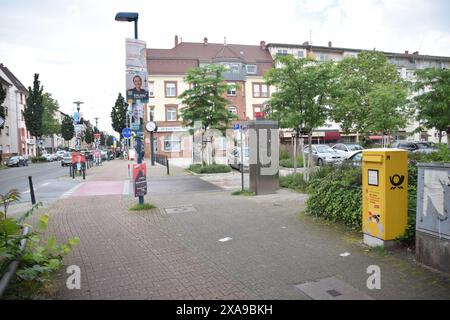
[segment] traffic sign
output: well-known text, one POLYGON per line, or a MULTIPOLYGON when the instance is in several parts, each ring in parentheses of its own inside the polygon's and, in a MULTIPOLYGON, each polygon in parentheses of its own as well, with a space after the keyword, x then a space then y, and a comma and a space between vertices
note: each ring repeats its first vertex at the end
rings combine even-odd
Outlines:
POLYGON ((132 136, 132 132, 130 128, 124 128, 122 131, 122 136, 127 139, 131 137, 132 136))
POLYGON ((240 124, 234 124, 234 129, 236 130, 240 129, 240 124))

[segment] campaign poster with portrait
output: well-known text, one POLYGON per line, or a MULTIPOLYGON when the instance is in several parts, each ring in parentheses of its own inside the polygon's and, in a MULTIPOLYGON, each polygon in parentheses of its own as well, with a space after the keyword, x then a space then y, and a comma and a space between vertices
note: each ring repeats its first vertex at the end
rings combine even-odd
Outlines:
POLYGON ((143 196, 147 194, 147 189, 146 170, 146 162, 139 164, 134 164, 133 167, 133 173, 134 191, 135 197, 143 196))
POLYGON ((142 103, 148 103, 149 96, 148 93, 148 77, 147 72, 143 71, 128 71, 126 75, 126 83, 127 101, 133 103, 139 102, 142 103))

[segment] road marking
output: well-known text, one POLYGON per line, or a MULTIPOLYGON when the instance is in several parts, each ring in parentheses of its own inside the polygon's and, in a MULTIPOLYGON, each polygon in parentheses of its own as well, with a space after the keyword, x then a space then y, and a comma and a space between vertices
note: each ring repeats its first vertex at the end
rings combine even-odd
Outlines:
POLYGON ((50 182, 46 182, 46 183, 41 184, 41 186, 46 186, 50 184, 50 182))
POLYGON ((124 182, 123 189, 123 194, 125 195, 129 195, 130 191, 130 182, 129 180, 125 180, 124 182))
POLYGON ((66 192, 62 195, 61 195, 60 199, 64 199, 68 198, 71 194, 84 184, 84 182, 83 182, 81 183, 80 183, 66 192))

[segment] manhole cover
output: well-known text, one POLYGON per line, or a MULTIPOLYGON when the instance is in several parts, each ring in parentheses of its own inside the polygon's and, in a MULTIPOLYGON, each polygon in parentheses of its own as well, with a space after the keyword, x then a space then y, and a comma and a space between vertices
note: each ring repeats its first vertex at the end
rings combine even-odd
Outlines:
POLYGON ((196 209, 192 206, 181 206, 177 207, 165 208, 165 212, 168 214, 185 213, 192 212, 196 212, 196 209))
POLYGON ((301 284, 295 285, 295 287, 307 295, 311 298, 315 300, 373 300, 373 298, 363 292, 340 280, 335 277, 330 277, 316 281, 308 282, 301 284))

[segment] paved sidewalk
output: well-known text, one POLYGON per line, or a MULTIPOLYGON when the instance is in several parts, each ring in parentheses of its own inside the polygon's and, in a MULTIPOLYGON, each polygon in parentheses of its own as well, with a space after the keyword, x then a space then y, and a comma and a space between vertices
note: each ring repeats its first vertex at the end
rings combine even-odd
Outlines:
MULTIPOLYGON (((333 224, 324 223, 299 213, 305 208, 306 195, 283 190, 274 195, 251 197, 231 196, 230 190, 217 189, 205 190, 203 185, 198 190, 173 192, 168 188, 146 197, 146 201, 156 204, 159 208, 149 212, 133 213, 126 210, 137 201, 132 196, 114 195, 87 197, 70 197, 50 206, 50 231, 60 239, 78 235, 82 241, 65 260, 66 265, 76 264, 81 268, 81 290, 68 290, 65 286, 66 274, 61 273, 58 299, 310 299, 315 297, 314 292, 298 285, 325 279, 317 284, 331 280, 337 286, 350 288, 354 298, 370 297, 376 299, 450 299, 450 277, 436 273, 417 265, 406 255, 384 253, 361 246, 361 235, 349 232, 333 224), (367 268, 372 264, 381 268, 381 290, 367 290, 367 268)), ((90 180, 113 178, 121 181, 127 173, 119 170, 126 162, 113 161, 90 176, 90 180)), ((176 184, 201 178, 194 176, 164 177, 158 176, 158 183, 176 184)))

